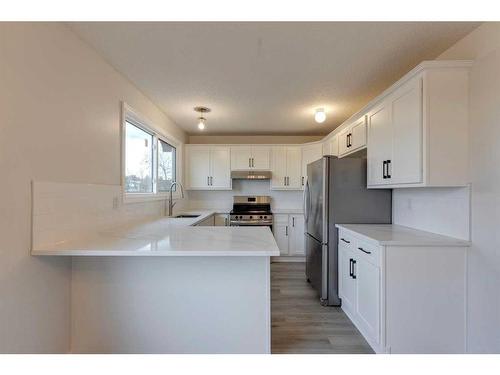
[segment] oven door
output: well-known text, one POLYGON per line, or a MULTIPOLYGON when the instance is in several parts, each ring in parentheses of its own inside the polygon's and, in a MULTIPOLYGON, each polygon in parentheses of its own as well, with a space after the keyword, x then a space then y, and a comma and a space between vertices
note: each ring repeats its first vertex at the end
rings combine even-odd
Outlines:
POLYGON ((230 220, 230 226, 260 226, 269 227, 271 230, 272 232, 272 224, 270 223, 264 223, 260 221, 256 220, 230 220))

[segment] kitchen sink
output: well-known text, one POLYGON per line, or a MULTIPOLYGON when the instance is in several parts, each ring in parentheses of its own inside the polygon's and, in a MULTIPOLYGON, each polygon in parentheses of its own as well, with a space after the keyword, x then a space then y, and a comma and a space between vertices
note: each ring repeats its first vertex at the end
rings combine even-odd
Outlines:
POLYGON ((181 215, 177 215, 172 218, 196 218, 200 216, 201 215, 193 214, 179 214, 181 215))

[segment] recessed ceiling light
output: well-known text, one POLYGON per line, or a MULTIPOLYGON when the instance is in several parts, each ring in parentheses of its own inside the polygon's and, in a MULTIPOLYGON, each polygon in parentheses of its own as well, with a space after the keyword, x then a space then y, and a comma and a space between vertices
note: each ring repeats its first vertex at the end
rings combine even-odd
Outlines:
POLYGON ((202 116, 202 115, 211 111, 211 109, 207 107, 199 106, 198 106, 194 108, 194 111, 198 112, 200 114, 198 125, 198 129, 200 130, 204 130, 206 126, 206 118, 202 116))
POLYGON ((318 108, 315 113, 314 118, 317 123, 323 123, 326 119, 326 114, 323 108, 318 108))

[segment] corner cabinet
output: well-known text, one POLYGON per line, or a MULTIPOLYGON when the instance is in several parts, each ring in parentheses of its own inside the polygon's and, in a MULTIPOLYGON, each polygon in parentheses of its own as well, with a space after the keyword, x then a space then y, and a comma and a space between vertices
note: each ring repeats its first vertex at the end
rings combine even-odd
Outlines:
POLYGON ((347 229, 346 227, 363 227, 363 225, 341 225, 339 229, 338 255, 339 294, 342 309, 358 329, 376 353, 420 353, 424 354, 447 353, 465 353, 466 255, 469 246, 466 242, 406 228, 389 225, 365 225, 366 229, 347 229), (380 243, 377 234, 385 240, 391 237, 399 239, 393 243, 380 243))
POLYGON ((297 146, 276 146, 272 148, 271 155, 271 168, 272 172, 271 185, 271 189, 276 190, 298 190, 302 189, 301 179, 302 175, 301 166, 301 148, 297 146))
POLYGON ((307 178, 307 165, 313 162, 322 158, 323 156, 323 146, 320 142, 315 144, 308 145, 302 147, 302 165, 301 170, 302 168, 301 175, 301 188, 303 189, 305 185, 307 178))
POLYGON ((230 156, 230 147, 224 146, 208 146, 186 145, 185 149, 186 171, 186 189, 191 190, 231 190, 232 186, 230 165, 231 161, 230 156))
POLYGON ((368 170, 367 183, 369 188, 386 188, 436 186, 465 186, 468 182, 468 92, 469 62, 430 62, 421 65, 417 71, 397 83, 384 94, 382 99, 367 112, 368 136, 367 146, 368 170))

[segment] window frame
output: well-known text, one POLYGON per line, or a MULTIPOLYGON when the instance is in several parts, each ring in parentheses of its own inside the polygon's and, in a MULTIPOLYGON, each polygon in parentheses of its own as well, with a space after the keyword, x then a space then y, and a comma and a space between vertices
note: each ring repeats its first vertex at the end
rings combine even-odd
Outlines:
MULTIPOLYGON (((129 203, 162 200, 168 199, 169 191, 158 191, 158 155, 159 149, 158 144, 160 140, 175 148, 175 175, 177 181, 182 181, 182 148, 183 144, 173 136, 167 135, 161 130, 150 120, 135 110, 125 102, 122 102, 121 137, 121 180, 123 203, 129 203), (152 192, 148 193, 139 193, 127 192, 125 183, 126 173, 126 125, 128 122, 152 136, 153 140, 152 171, 152 192)), ((180 199, 180 189, 175 189, 173 196, 174 199, 180 199)))

